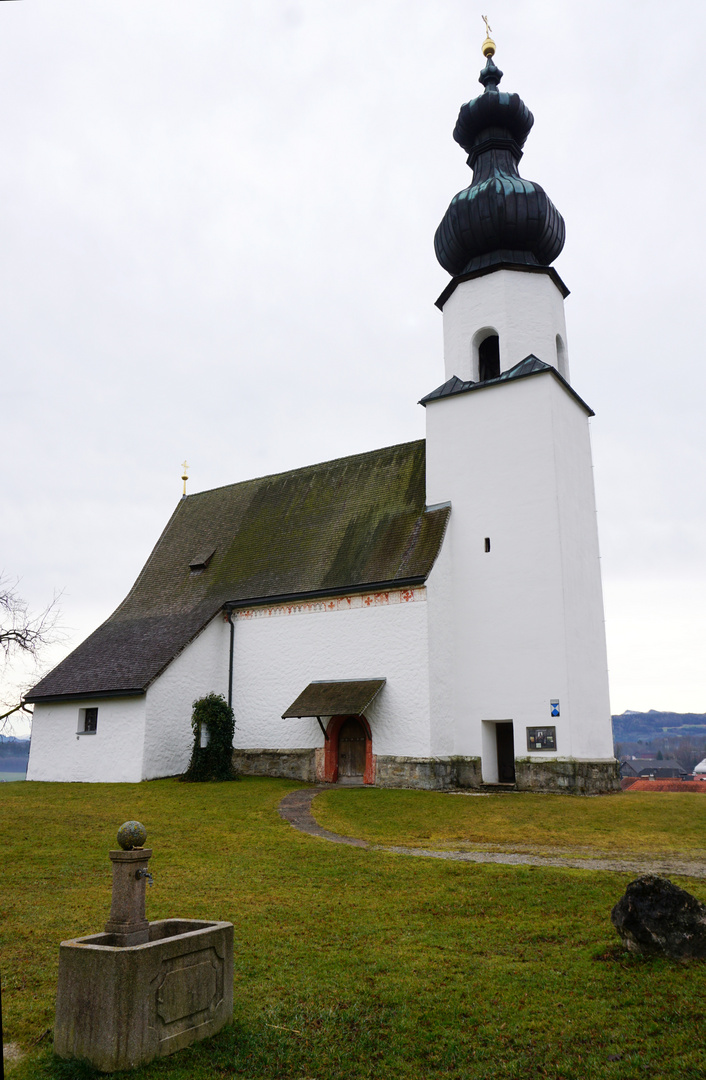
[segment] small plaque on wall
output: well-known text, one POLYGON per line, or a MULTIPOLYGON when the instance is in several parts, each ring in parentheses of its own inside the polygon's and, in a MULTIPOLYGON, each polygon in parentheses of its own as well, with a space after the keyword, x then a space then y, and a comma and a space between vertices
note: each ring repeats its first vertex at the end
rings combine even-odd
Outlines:
POLYGON ((541 728, 527 728, 527 749, 530 751, 556 751, 556 728, 552 726, 541 728))

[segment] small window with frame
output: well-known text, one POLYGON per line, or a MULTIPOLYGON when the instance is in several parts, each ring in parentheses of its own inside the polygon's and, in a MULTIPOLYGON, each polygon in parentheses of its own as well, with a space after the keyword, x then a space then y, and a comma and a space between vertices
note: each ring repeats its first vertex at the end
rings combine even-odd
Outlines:
POLYGON ((79 717, 78 734, 96 734, 97 730, 98 712, 98 707, 87 707, 79 709, 79 717))

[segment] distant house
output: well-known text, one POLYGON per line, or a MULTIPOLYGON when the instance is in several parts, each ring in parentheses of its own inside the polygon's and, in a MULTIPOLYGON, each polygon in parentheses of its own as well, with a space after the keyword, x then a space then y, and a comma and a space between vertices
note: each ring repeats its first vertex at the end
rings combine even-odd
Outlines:
POLYGON ((675 759, 639 758, 622 758, 620 765, 620 772, 621 778, 632 777, 646 779, 660 779, 683 778, 687 777, 687 772, 675 759))

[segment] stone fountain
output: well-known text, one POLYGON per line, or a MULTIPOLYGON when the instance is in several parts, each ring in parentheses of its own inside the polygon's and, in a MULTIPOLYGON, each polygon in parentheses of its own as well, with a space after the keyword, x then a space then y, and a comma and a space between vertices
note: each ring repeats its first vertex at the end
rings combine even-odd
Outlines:
POLYGON ((214 1034, 233 1017, 233 926, 231 922, 170 919, 148 922, 145 913, 146 884, 153 881, 147 866, 153 851, 143 847, 147 834, 140 822, 126 822, 117 833, 120 849, 108 852, 113 868, 112 905, 104 932, 61 942, 53 1051, 62 1058, 86 1060, 103 1072, 135 1067, 214 1034))

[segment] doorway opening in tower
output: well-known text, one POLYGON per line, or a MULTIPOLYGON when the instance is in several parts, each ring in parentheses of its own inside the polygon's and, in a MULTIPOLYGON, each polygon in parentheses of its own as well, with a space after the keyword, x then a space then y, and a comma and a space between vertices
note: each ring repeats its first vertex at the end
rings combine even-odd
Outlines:
POLYGON ((509 719, 500 721, 482 721, 482 778, 484 783, 493 784, 515 784, 515 759, 513 723, 509 719))
POLYGON ((499 377, 500 371, 499 337, 496 335, 491 335, 483 340, 479 346, 479 381, 485 381, 499 377))

